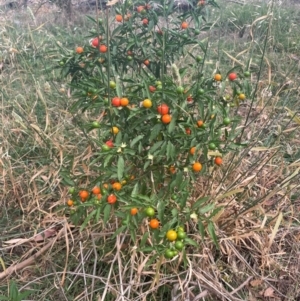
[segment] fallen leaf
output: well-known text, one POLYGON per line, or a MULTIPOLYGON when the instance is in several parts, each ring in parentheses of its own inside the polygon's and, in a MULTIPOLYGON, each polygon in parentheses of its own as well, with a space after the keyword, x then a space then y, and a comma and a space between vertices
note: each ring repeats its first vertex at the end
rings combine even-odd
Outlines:
POLYGON ((17 239, 13 239, 6 241, 4 241, 3 244, 21 244, 29 241, 29 239, 15 238, 17 239))
POLYGON ((250 284, 252 287, 256 287, 262 284, 262 280, 260 279, 255 279, 251 281, 250 280, 250 284))
POLYGON ((37 234, 34 238, 35 241, 40 242, 38 241, 43 241, 48 238, 56 235, 57 234, 55 229, 53 228, 51 228, 46 230, 41 233, 37 234))
POLYGON ((263 296, 266 297, 275 297, 274 294, 274 289, 270 287, 268 288, 264 291, 264 292, 263 296))

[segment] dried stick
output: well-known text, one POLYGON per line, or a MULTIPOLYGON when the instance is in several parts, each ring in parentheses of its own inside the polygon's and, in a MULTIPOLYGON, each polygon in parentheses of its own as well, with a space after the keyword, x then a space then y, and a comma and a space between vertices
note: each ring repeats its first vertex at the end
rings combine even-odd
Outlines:
POLYGON ((36 253, 27 259, 17 264, 15 264, 11 266, 2 272, 0 274, 0 280, 1 280, 7 277, 13 273, 24 268, 25 267, 30 265, 36 261, 39 256, 40 256, 52 246, 55 242, 55 241, 61 237, 63 233, 65 228, 62 228, 59 232, 57 236, 53 239, 46 245, 36 253))

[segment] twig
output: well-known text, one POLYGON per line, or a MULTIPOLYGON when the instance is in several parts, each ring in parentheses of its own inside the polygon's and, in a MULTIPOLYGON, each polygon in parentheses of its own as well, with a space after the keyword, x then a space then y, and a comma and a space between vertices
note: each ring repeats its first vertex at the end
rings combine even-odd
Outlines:
POLYGON ((64 284, 65 279, 65 275, 68 267, 68 260, 70 251, 69 247, 69 243, 67 229, 67 221, 64 226, 64 227, 66 231, 65 231, 66 247, 66 257, 64 270, 62 276, 61 282, 60 283, 62 287, 64 284))
POLYGON ((44 4, 48 3, 48 1, 47 1, 40 3, 40 4, 34 13, 34 17, 36 15, 38 11, 44 4))
POLYGON ((65 229, 64 226, 59 232, 57 236, 41 249, 36 253, 27 259, 17 264, 11 266, 4 271, 0 273, 0 280, 5 278, 12 274, 13 273, 26 267, 35 262, 39 256, 40 256, 50 248, 55 242, 55 241, 61 237, 65 229))
POLYGON ((208 295, 208 291, 206 290, 205 290, 196 296, 195 297, 193 300, 194 301, 196 301, 200 299, 201 298, 203 298, 207 296, 208 295))
MULTIPOLYGON (((107 281, 105 285, 104 291, 102 295, 101 301, 102 301, 106 300, 106 296, 108 289, 110 285, 109 283, 111 278, 111 275, 113 270, 114 264, 118 257, 118 252, 117 252, 112 261, 110 269, 107 277, 107 281)), ((121 243, 122 244, 123 244, 126 236, 124 235, 122 240, 121 243)))
POLYGON ((254 276, 250 276, 245 280, 247 281, 245 281, 239 286, 230 293, 232 295, 236 294, 239 290, 241 290, 244 286, 248 284, 249 282, 253 277, 254 276))
POLYGON ((87 301, 88 301, 88 295, 87 286, 86 275, 84 265, 84 257, 83 252, 82 243, 80 240, 80 251, 81 261, 82 267, 83 277, 84 283, 85 297, 87 301))
POLYGON ((117 238, 117 252, 119 272, 119 285, 121 296, 121 300, 124 301, 124 291, 122 278, 122 262, 120 254, 121 252, 121 246, 122 244, 120 242, 120 235, 118 235, 117 238))
MULTIPOLYGON (((93 247, 94 253, 95 258, 94 259, 93 276, 95 276, 96 274, 98 258, 97 250, 96 247, 93 232, 91 235, 93 247)), ((92 279, 91 290, 91 294, 90 301, 94 300, 93 299, 94 287, 95 282, 95 278, 93 277, 92 279)))

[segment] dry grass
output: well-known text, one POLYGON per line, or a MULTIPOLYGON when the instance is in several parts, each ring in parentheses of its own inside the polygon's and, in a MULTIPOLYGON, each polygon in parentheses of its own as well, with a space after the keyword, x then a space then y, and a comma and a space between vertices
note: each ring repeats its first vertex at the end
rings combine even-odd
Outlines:
MULTIPOLYGON (((92 159, 92 145, 75 124, 88 118, 88 114, 75 118, 67 110, 72 101, 62 83, 58 82, 56 73, 38 69, 52 56, 45 50, 54 49, 56 37, 38 18, 30 19, 28 30, 19 35, 18 26, 8 21, 16 15, 12 11, 7 16, 1 16, 0 35, 3 42, 0 48, 2 57, 0 61, 1 107, 0 186, 2 190, 0 201, 2 211, 0 215, 1 235, 0 264, 7 269, 0 274, 2 291, 6 292, 7 278, 15 279, 21 291, 35 289, 30 300, 165 300, 241 300, 300 300, 299 275, 299 208, 300 204, 299 173, 300 164, 299 145, 299 120, 296 110, 299 105, 299 66, 295 60, 286 57, 272 69, 265 67, 257 89, 258 101, 253 104, 249 101, 239 107, 237 114, 245 120, 251 107, 244 137, 249 143, 246 148, 228 155, 224 159, 226 168, 212 172, 211 177, 197 183, 197 192, 189 201, 210 194, 216 201, 216 205, 223 208, 214 218, 219 239, 219 250, 208 237, 202 238, 197 229, 197 220, 193 219, 186 225, 189 234, 200 246, 186 248, 186 260, 180 256, 170 262, 139 251, 143 234, 147 231, 146 224, 133 242, 128 232, 111 238, 121 221, 114 220, 107 225, 100 224, 92 226, 81 232, 69 222, 62 212, 67 196, 66 184, 69 171, 80 178, 81 183, 86 183, 93 174, 88 164, 92 159), (268 96, 266 92, 271 85, 272 94, 268 96), (36 55, 43 56, 38 64, 36 55)), ((279 60, 280 56, 272 51, 265 54, 269 61, 279 60)))

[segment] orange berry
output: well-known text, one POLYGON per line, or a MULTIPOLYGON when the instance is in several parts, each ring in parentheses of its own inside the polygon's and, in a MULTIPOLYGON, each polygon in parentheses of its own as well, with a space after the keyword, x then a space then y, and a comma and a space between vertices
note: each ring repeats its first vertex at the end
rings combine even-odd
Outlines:
POLYGON ((120 105, 124 107, 128 105, 129 104, 129 100, 126 98, 121 98, 120 103, 120 105))
POLYGON ((216 81, 221 81, 222 79, 222 78, 221 74, 215 74, 214 79, 216 81))
POLYGON ((197 147, 192 147, 190 150, 190 154, 193 155, 195 154, 196 148, 197 147))
POLYGON ((192 166, 193 171, 196 172, 200 172, 202 168, 202 164, 199 162, 195 162, 192 166))
POLYGON ((103 188, 108 189, 109 185, 106 183, 104 183, 103 186, 103 188))
POLYGON ((77 54, 80 54, 84 52, 84 51, 83 47, 79 47, 81 46, 77 47, 75 51, 76 51, 77 54))
POLYGON ((123 18, 122 15, 116 15, 115 19, 116 19, 117 22, 122 22, 123 18))
POLYGON ((201 120, 199 120, 198 119, 197 124, 198 127, 202 127, 204 124, 205 123, 201 120))
POLYGON ((108 49, 106 45, 102 44, 104 45, 100 45, 99 50, 101 53, 106 53, 108 49))
POLYGON ((112 187, 113 189, 118 191, 121 190, 122 186, 121 183, 117 182, 116 182, 112 184, 112 187))
POLYGON ((137 8, 137 12, 140 13, 142 12, 140 11, 142 11, 146 8, 143 6, 138 6, 137 8))
POLYGON ((67 205, 70 207, 74 205, 74 201, 70 199, 67 201, 67 205))
POLYGON ((97 186, 96 186, 92 189, 92 193, 95 195, 102 193, 101 192, 100 188, 97 186))
POLYGON ((99 200, 103 197, 102 196, 100 193, 95 195, 98 200, 99 200))
POLYGON ((131 208, 130 213, 132 215, 136 215, 138 213, 138 209, 136 208, 131 208))
POLYGON ((146 18, 142 20, 143 25, 146 25, 144 26, 148 25, 149 22, 148 19, 146 19, 146 18))
POLYGON ((220 166, 222 163, 222 158, 220 157, 216 157, 214 161, 216 165, 220 166))
POLYGON ((187 29, 188 27, 188 23, 184 21, 183 23, 182 21, 181 28, 183 29, 187 29))
POLYGON ((117 198, 114 194, 110 194, 107 198, 107 202, 110 204, 115 204, 117 200, 117 198))
POLYGON ((160 223, 159 222, 157 219, 151 219, 149 223, 150 228, 153 229, 157 229, 158 228, 160 223))
POLYGON ((79 193, 79 196, 83 202, 84 201, 89 197, 89 192, 85 190, 81 190, 79 193))
POLYGON ((168 114, 166 114, 161 117, 162 123, 167 124, 169 124, 171 121, 172 120, 172 116, 168 114))
POLYGON ((144 64, 147 66, 151 65, 150 64, 150 62, 147 58, 145 61, 144 59, 144 64))
POLYGON ((176 171, 175 165, 174 167, 173 165, 169 167, 169 172, 172 174, 174 174, 176 171))

